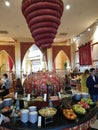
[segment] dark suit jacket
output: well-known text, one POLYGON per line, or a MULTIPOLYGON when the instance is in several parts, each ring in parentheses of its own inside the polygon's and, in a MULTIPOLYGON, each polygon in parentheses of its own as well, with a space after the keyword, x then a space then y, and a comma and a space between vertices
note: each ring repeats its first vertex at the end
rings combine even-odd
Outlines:
POLYGON ((88 86, 89 94, 94 95, 98 95, 98 88, 95 88, 94 85, 97 84, 98 84, 98 79, 95 75, 95 82, 93 79, 91 75, 87 78, 86 83, 87 88, 88 86))

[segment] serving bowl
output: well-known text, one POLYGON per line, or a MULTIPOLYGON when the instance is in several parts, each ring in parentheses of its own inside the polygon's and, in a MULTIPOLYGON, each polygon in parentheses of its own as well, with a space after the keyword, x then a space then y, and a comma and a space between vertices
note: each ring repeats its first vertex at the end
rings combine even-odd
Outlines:
POLYGON ((82 98, 89 98, 89 94, 84 92, 82 93, 81 94, 82 98))
POLYGON ((11 107, 7 107, 9 106, 5 107, 1 110, 1 113, 6 116, 11 116, 9 115, 13 112, 12 111, 11 107))
POLYGON ((0 101, 0 111, 2 109, 3 105, 3 101, 0 101))
POLYGON ((48 117, 46 118, 52 117, 56 114, 57 110, 56 108, 48 107, 44 107, 46 108, 42 108, 39 110, 39 114, 44 117, 48 117))
POLYGON ((5 107, 13 105, 12 104, 12 98, 5 98, 3 101, 3 106, 5 107))
POLYGON ((74 100, 76 101, 80 101, 82 97, 81 93, 76 93, 73 97, 74 100))

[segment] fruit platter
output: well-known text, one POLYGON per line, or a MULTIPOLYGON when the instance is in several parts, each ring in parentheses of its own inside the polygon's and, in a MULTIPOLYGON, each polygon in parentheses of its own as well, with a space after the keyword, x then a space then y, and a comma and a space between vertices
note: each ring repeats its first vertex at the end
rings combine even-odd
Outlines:
POLYGON ((78 106, 79 105, 85 109, 86 109, 86 110, 90 108, 90 105, 88 103, 81 100, 81 101, 78 102, 78 106))
POLYGON ((73 109, 75 112, 76 113, 81 115, 85 115, 86 113, 86 109, 81 106, 82 105, 76 104, 74 106, 73 104, 73 109))
POLYGON ((77 116, 73 110, 74 109, 63 109, 63 114, 67 119, 71 120, 75 120, 77 117, 77 116))
POLYGON ((80 100, 86 103, 91 106, 96 104, 91 100, 93 99, 87 98, 83 98, 80 100))
MULTIPOLYGON (((97 108, 95 104, 94 106, 94 102, 91 99, 87 98, 83 98, 79 101, 77 103, 73 100, 69 100, 69 98, 64 98, 60 104, 59 106, 53 107, 42 107, 42 103, 43 104, 41 101, 41 109, 39 108, 37 109, 38 111, 39 116, 42 116, 42 124, 41 129, 44 130, 45 130, 47 126, 47 129, 53 130, 57 130, 63 128, 61 129, 66 129, 71 130, 69 129, 80 130, 78 129, 87 130, 90 126, 90 124, 92 119, 95 120, 97 113, 97 108), (45 125, 46 121, 50 121, 52 123, 50 123, 48 122, 45 127, 45 125), (86 124, 86 129, 84 129, 84 127, 86 124), (50 124, 48 126, 48 123, 50 124)), ((15 129, 19 129, 23 130, 28 129, 28 128, 33 129, 32 124, 30 123, 25 124, 27 125, 23 125, 23 123, 18 120, 11 120, 11 122, 5 123, 3 124, 2 122, 2 126, 6 127, 10 126, 8 127, 15 129)), ((20 115, 21 113, 17 111, 15 111, 15 113, 10 114, 9 118, 11 118, 15 117, 15 119, 20 119, 20 115), (18 116, 19 118, 17 118, 18 116)), ((4 108, 3 110, 4 112, 8 110, 10 108, 4 108)))
POLYGON ((67 106, 65 102, 64 101, 63 104, 65 107, 66 108, 62 108, 63 115, 67 118, 65 119, 73 120, 77 119, 80 114, 80 116, 83 115, 84 116, 88 111, 91 107, 93 104, 94 106, 94 101, 93 103, 92 99, 88 98, 82 98, 81 100, 76 103, 72 105, 67 102, 67 106), (65 103, 65 106, 64 104, 65 103))

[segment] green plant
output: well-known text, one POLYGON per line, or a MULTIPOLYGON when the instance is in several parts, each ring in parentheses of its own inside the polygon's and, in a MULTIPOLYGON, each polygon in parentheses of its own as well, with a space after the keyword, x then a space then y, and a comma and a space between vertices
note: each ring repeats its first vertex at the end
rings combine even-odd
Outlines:
POLYGON ((67 62, 64 63, 64 67, 66 70, 67 66, 67 62))

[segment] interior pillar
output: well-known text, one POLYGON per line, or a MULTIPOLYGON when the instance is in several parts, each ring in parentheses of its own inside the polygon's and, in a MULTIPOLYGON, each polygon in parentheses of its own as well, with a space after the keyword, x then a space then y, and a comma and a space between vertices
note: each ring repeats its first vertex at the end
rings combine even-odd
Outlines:
POLYGON ((21 56, 20 47, 20 43, 17 41, 16 40, 15 47, 15 66, 16 74, 16 78, 21 78, 21 56))
POLYGON ((47 62, 48 66, 48 70, 50 71, 53 71, 53 67, 52 58, 52 48, 48 48, 50 49, 47 49, 47 56, 48 62, 47 60, 48 64, 47 62))

